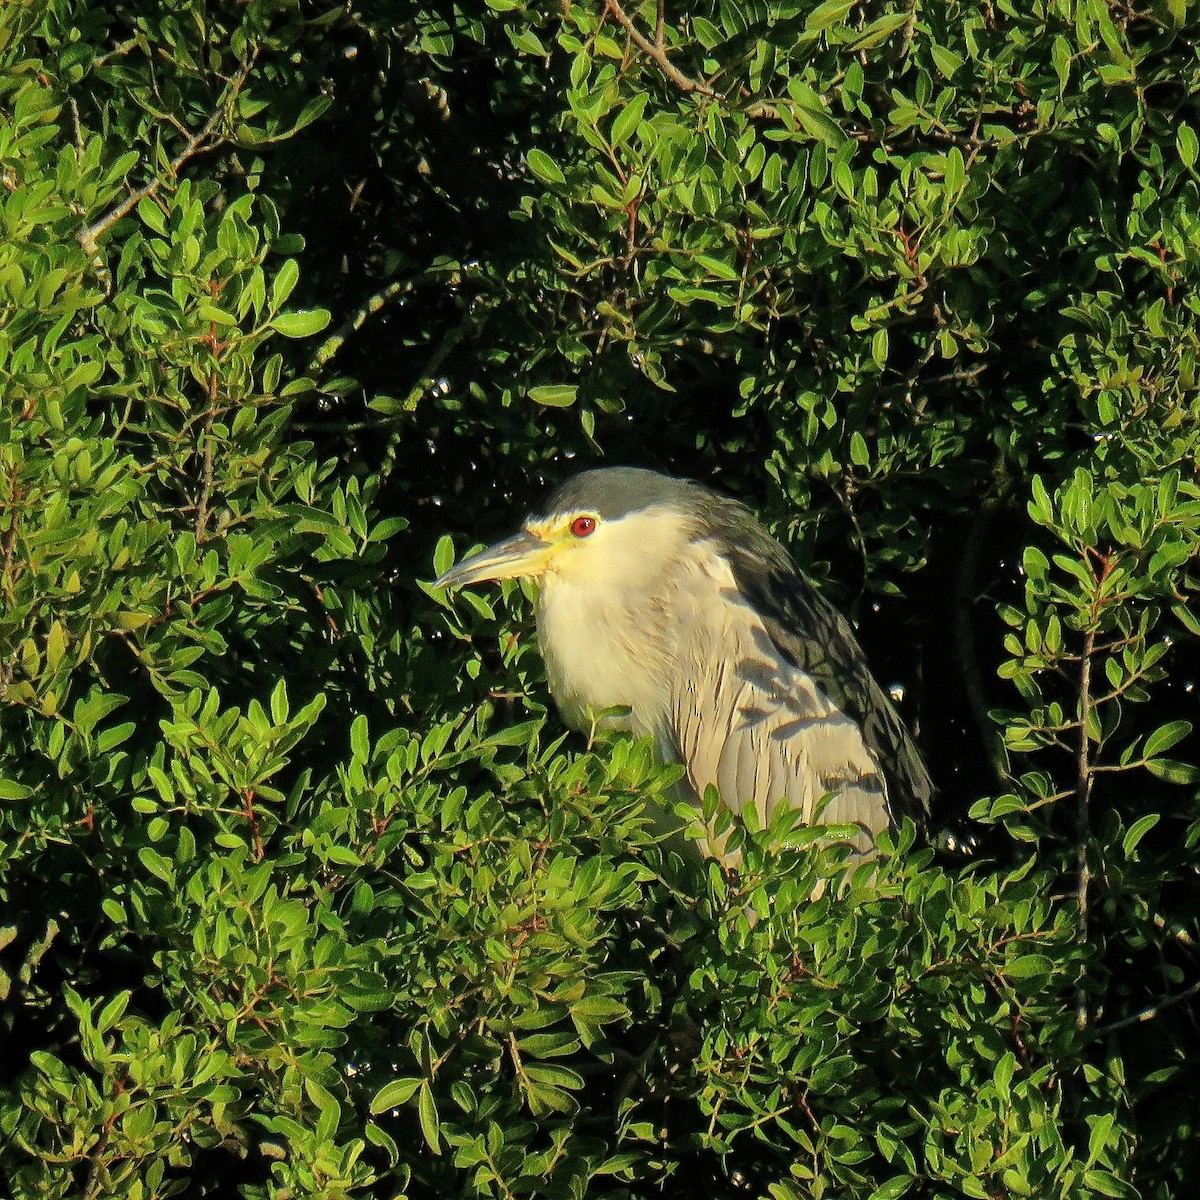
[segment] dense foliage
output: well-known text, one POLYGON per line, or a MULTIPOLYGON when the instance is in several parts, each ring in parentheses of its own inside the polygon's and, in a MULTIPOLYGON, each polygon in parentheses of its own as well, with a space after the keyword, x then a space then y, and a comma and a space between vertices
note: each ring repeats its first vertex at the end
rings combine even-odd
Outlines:
POLYGON ((1185 0, 740 0, 716 3, 328 0, 11 0, 0 8, 0 728, 0 1168, 14 1197, 316 1196, 1176 1197, 1200 1187, 1200 810, 1195 762, 1200 298, 1199 23, 1185 0), (743 497, 857 621, 883 680, 900 680, 958 842, 975 822, 973 858, 940 854, 907 826, 878 864, 811 898, 817 879, 846 872, 840 846, 806 830, 746 828, 739 871, 689 865, 663 849, 647 811, 674 779, 640 744, 568 736, 549 707, 525 595, 514 585, 449 601, 425 582, 471 544, 504 530, 546 483, 600 457, 695 475, 743 497))

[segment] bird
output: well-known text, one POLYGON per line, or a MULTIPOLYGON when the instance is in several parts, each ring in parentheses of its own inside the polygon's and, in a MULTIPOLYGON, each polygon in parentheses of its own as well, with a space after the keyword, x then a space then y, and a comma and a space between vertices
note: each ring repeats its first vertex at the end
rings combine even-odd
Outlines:
MULTIPOLYGON (((435 580, 434 587, 454 589, 481 582, 527 577, 537 582, 536 628, 550 693, 565 724, 587 733, 604 724, 651 738, 659 759, 684 766, 679 789, 699 807, 709 788, 716 787, 722 805, 738 813, 750 806, 764 828, 783 805, 798 811, 802 823, 849 826, 852 855, 873 856, 879 835, 908 815, 920 828, 930 811, 934 788, 922 756, 884 689, 876 681, 849 623, 798 568, 746 505, 701 483, 637 467, 588 468, 566 480, 516 533, 462 560, 435 580)), ((735 866, 739 853, 728 848, 728 822, 712 821, 699 845, 701 853, 735 866)))

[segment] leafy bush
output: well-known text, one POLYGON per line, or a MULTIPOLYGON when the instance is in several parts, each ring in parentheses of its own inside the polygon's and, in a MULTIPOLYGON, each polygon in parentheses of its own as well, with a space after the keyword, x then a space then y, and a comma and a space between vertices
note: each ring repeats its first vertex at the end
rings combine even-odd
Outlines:
POLYGON ((1135 8, 1097 0, 931 5, 849 0, 695 5, 678 11, 620 0, 345 6, 15 0, 0 11, 0 833, 3 1167, 14 1196, 352 1196, 1177 1197, 1196 1188, 1199 825, 1194 737, 1200 218, 1193 14, 1175 0, 1135 8), (425 583, 461 549, 512 524, 535 488, 598 456, 709 478, 746 499, 857 620, 882 678, 901 680, 959 842, 968 809, 977 823, 975 859, 939 854, 902 829, 874 868, 848 875, 838 846, 802 828, 742 829, 742 869, 683 863, 661 845, 649 813, 675 777, 636 742, 584 744, 550 713, 525 595, 515 585, 449 602, 425 583))

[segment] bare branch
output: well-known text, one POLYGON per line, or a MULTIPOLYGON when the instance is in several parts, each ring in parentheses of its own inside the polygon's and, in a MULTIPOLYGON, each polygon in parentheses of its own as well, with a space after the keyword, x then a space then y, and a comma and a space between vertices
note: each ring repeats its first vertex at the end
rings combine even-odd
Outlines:
POLYGON ((201 438, 202 442, 201 463, 201 489, 196 508, 195 535, 197 543, 203 543, 207 537, 213 479, 213 468, 214 440, 212 434, 212 426, 215 418, 220 379, 215 369, 209 373, 207 389, 208 406, 201 438))
POLYGON ((228 85, 214 111, 200 130, 188 136, 182 149, 170 162, 167 176, 158 176, 145 186, 134 191, 102 217, 76 234, 77 240, 89 256, 99 256, 98 239, 139 204, 141 200, 156 193, 168 177, 174 178, 189 159, 206 148, 221 121, 225 117, 230 103, 240 90, 253 65, 252 59, 243 64, 228 85))
MULTIPOLYGON (((0 578, 4 593, 9 600, 13 599, 17 576, 16 561, 16 552, 21 510, 19 506, 19 469, 14 461, 9 467, 6 492, 9 523, 0 542, 0 578)), ((6 661, 0 668, 0 682, 8 682, 11 677, 10 664, 6 661)), ((6 660, 11 656, 5 655, 6 660)))
POLYGON ((715 96, 713 88, 706 83, 693 79, 674 66, 669 60, 663 35, 663 25, 661 17, 656 22, 656 37, 653 42, 642 33, 621 6, 618 0, 605 0, 605 8, 622 26, 636 45, 656 63, 662 71, 681 91, 709 96, 715 96))
POLYGON ((1137 1012, 1094 1029, 1093 1036, 1101 1036, 1125 1028, 1153 1020, 1166 1009, 1200 994, 1200 981, 1197 981, 1181 992, 1166 996, 1155 1003, 1137 1012))
POLYGON ((407 279, 394 281, 371 296, 361 305, 323 342, 311 361, 308 368, 310 374, 327 364, 342 348, 347 339, 361 328, 364 323, 391 301, 409 294, 422 285, 433 282, 442 282, 451 288, 460 282, 461 274, 458 266, 441 269, 432 268, 407 279))
MULTIPOLYGON (((1095 630, 1090 628, 1086 634, 1080 664, 1079 689, 1079 722, 1077 750, 1075 846, 1076 854, 1076 942, 1081 945, 1086 944, 1088 933, 1090 871, 1088 861, 1090 830, 1089 807, 1093 776, 1090 754, 1088 729, 1092 704, 1091 691, 1091 666, 1095 643, 1095 630)), ((1088 1008, 1083 976, 1076 992, 1076 1027, 1081 1030, 1088 1025, 1088 1008)))
POLYGON ((1166 920, 1161 914, 1155 913, 1152 918, 1155 926, 1161 930, 1188 950, 1193 951, 1197 949, 1197 941, 1187 930, 1176 924, 1169 925, 1166 920))

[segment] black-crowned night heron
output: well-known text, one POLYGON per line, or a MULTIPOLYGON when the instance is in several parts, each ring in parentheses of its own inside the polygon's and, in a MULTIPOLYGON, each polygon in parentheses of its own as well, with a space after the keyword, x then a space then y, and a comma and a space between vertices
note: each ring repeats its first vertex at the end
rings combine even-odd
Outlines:
MULTIPOLYGON (((781 802, 801 811, 804 821, 858 826, 857 849, 870 853, 877 835, 903 814, 922 821, 934 790, 918 751, 888 698, 872 676, 848 622, 821 596, 744 505, 697 484, 638 468, 585 470, 557 489, 541 512, 527 516, 520 532, 462 561, 435 582, 443 588, 528 575, 538 582, 537 628, 552 695, 566 723, 586 732, 605 709, 628 710, 610 722, 652 738, 663 760, 684 764, 689 792, 698 798, 713 784, 725 805, 737 811, 752 803, 764 824, 781 802)), ((724 846, 710 838, 706 851, 721 856, 724 846)))

